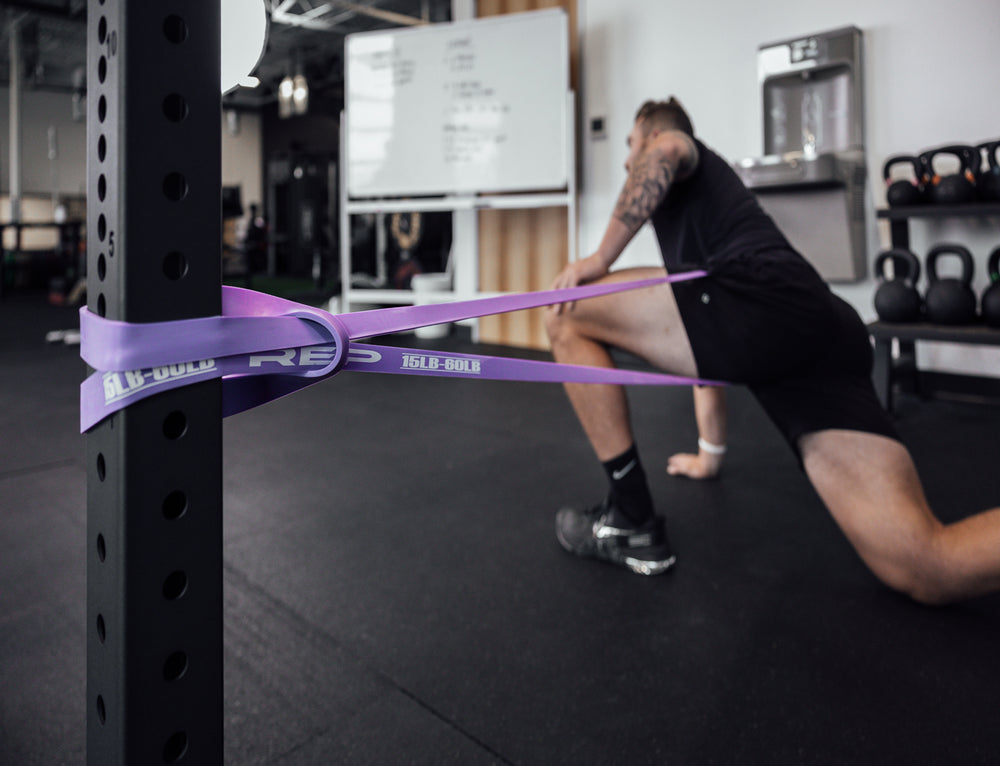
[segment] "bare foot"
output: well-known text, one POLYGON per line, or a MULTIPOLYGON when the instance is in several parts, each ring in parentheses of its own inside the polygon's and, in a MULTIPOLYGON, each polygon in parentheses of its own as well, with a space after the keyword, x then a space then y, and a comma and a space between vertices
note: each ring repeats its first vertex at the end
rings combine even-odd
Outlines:
POLYGON ((721 468, 723 456, 710 454, 700 450, 699 454, 679 453, 674 455, 669 458, 666 470, 669 475, 680 476, 701 480, 713 478, 717 476, 721 468))

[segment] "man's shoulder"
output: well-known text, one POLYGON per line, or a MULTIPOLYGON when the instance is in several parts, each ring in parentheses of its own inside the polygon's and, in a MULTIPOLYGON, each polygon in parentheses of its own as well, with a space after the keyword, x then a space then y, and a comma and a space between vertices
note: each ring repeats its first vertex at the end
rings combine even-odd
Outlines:
POLYGON ((659 134, 655 139, 655 143, 663 156, 671 158, 676 166, 678 180, 690 176, 698 166, 700 158, 700 152, 698 142, 688 134, 680 130, 667 130, 659 134))

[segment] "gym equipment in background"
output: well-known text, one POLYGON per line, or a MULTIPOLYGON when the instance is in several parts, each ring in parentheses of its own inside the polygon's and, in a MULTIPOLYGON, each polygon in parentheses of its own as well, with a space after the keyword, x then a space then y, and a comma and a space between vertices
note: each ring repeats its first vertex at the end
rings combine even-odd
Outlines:
POLYGON ((925 201, 924 191, 921 184, 923 176, 923 168, 918 157, 911 155, 896 155, 888 158, 883 166, 883 178, 887 185, 886 196, 887 202, 890 207, 910 206, 920 204, 925 201), (909 165, 913 172, 913 179, 892 178, 892 167, 905 164, 909 165))
POLYGON ((923 313, 923 301, 916 286, 920 276, 920 263, 917 257, 910 251, 899 247, 882 252, 876 259, 874 269, 877 277, 883 280, 876 292, 874 299, 875 310, 880 320, 895 323, 919 322, 923 313), (889 280, 885 272, 885 266, 890 260, 893 265, 893 278, 889 280))
POLYGON ((920 155, 919 159, 923 167, 923 184, 926 197, 929 202, 941 204, 954 204, 970 202, 976 198, 976 171, 981 163, 981 155, 978 149, 969 145, 957 144, 928 150, 920 155), (938 174, 935 161, 942 155, 950 155, 959 159, 958 173, 938 174))
POLYGON ((1000 328, 1000 245, 993 250, 988 259, 987 266, 990 284, 984 292, 981 298, 981 314, 986 325, 995 328, 1000 328))
POLYGON ((976 186, 977 194, 980 199, 986 201, 1000 201, 1000 163, 997 156, 1000 148, 1000 139, 980 144, 976 148, 977 160, 982 160, 981 153, 985 150, 987 154, 987 168, 983 170, 981 164, 977 164, 976 186))
POLYGON ((926 257, 926 267, 929 283, 924 297, 925 309, 927 320, 934 323, 950 325, 961 325, 970 324, 976 321, 977 298, 971 286, 974 267, 973 257, 968 249, 961 245, 950 243, 943 243, 932 248, 926 257), (946 255, 959 257, 962 267, 961 277, 956 278, 940 278, 938 274, 938 259, 946 255))

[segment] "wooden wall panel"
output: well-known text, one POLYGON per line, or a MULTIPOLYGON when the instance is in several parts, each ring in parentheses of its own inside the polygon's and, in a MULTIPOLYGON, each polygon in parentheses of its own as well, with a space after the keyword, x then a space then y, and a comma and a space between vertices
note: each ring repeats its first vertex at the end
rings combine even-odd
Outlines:
MULTIPOLYGON (((480 278, 484 290, 523 292, 548 288, 568 259, 567 214, 564 208, 551 207, 518 211, 484 210, 479 215, 479 232, 480 278)), ((534 309, 481 318, 480 323, 480 340, 486 342, 540 349, 547 348, 548 343, 544 326, 544 309, 534 309)))
MULTIPOLYGON (((519 210, 484 210, 479 213, 479 256, 480 290, 522 292, 547 289, 569 258, 567 211, 562 207, 519 210)), ((549 347, 544 327, 544 308, 480 319, 480 341, 492 343, 542 349, 549 347)), ((558 7, 566 9, 568 14, 571 89, 577 91, 579 57, 577 27, 576 0, 479 0, 477 7, 478 16, 482 17, 558 7)), ((575 114, 570 116, 575 126, 579 124, 575 114)))

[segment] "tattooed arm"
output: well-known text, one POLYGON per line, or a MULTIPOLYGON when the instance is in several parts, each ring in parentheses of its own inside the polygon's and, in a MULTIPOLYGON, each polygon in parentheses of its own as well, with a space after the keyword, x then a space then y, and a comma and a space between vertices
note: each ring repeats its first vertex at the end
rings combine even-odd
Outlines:
POLYGON ((634 233, 638 230, 664 198, 675 177, 690 172, 691 155, 683 151, 685 143, 690 143, 690 152, 697 156, 695 146, 684 134, 674 132, 662 135, 668 140, 654 140, 635 160, 612 215, 634 233))
MULTIPOLYGON (((697 168, 698 154, 694 141, 685 133, 672 130, 652 135, 640 151, 627 162, 628 176, 597 251, 587 258, 572 262, 559 274, 552 286, 556 288, 570 287, 591 282, 606 275, 626 246, 664 198, 673 182, 685 178, 697 168)), ((553 308, 558 314, 563 308, 558 306, 553 308)))
POLYGON ((668 131, 651 138, 629 167, 629 174, 613 212, 612 223, 619 222, 624 230, 613 232, 610 227, 606 235, 607 243, 603 242, 600 250, 605 250, 605 244, 609 245, 605 254, 611 257, 610 265, 665 197, 672 183, 688 176, 697 165, 698 157, 696 146, 690 137, 679 131, 668 131))

